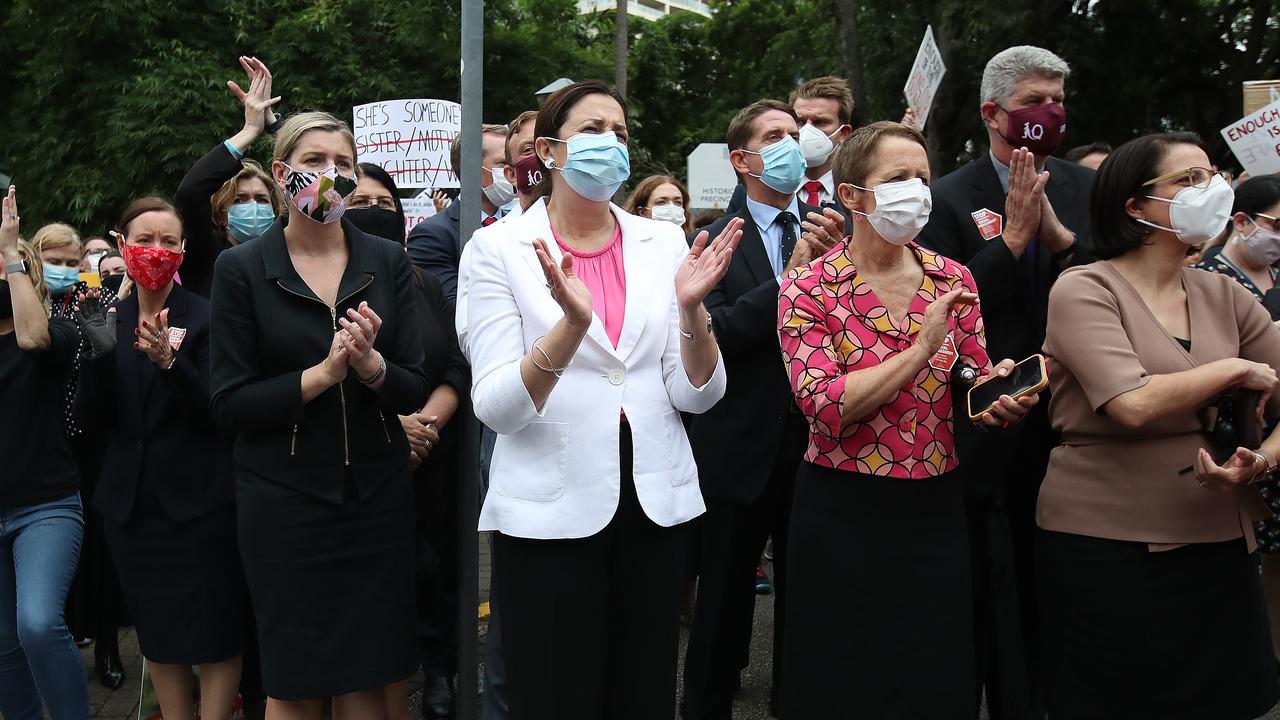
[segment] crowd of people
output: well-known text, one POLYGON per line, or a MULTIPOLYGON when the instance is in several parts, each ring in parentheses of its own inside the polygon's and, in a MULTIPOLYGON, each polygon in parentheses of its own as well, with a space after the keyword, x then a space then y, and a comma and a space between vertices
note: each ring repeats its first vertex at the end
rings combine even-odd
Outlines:
POLYGON ((914 112, 855 128, 848 82, 827 76, 740 109, 724 132, 738 187, 725 210, 692 214, 687 188, 671 174, 631 178, 627 99, 600 81, 573 82, 505 125, 483 125, 479 166, 466 166, 456 139, 451 164, 464 183, 479 177, 479 230, 464 238, 463 203, 436 194, 438 213, 406 233, 401 191, 383 168, 360 162, 350 127, 325 111, 277 115, 271 70, 255 57, 239 59, 250 86, 228 82, 245 124, 195 162, 171 198, 138 196, 103 237, 53 222, 23 236, 17 187, 8 187, 0 213, 0 449, 11 469, 0 476, 0 715, 9 720, 89 718, 87 681, 77 644, 93 642, 97 682, 120 687, 119 627, 134 626, 165 718, 179 720, 198 717, 295 720, 409 718, 409 678, 422 670, 424 718, 455 716, 458 497, 480 475, 480 532, 493 533, 493 586, 483 699, 485 720, 727 720, 748 665, 762 555, 770 548, 775 599, 769 676, 771 712, 778 718, 976 718, 984 701, 991 718, 1256 718, 1280 701, 1280 487, 1277 482, 1280 346, 1280 177, 1234 180, 1219 172, 1199 137, 1178 131, 1063 149, 1070 65, 1047 49, 1017 45, 989 59, 977 94, 990 148, 954 172, 935 178, 914 112), (483 426, 478 469, 460 466, 457 416, 469 405, 483 426), (269 167, 245 156, 264 134, 273 143, 269 167), (681 692, 676 692, 682 614, 689 624, 681 692), (1017 384, 1025 367, 1041 367, 1042 383, 1017 384))

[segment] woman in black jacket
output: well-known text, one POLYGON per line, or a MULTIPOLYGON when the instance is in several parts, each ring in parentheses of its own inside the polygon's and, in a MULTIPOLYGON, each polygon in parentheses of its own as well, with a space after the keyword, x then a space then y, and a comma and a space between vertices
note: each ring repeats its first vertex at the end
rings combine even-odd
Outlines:
POLYGON ((174 195, 174 202, 182 217, 186 234, 186 256, 180 276, 183 287, 205 298, 210 297, 215 259, 220 253, 233 245, 260 237, 273 224, 284 208, 283 197, 271 177, 253 160, 245 159, 245 154, 266 129, 272 127, 277 119, 271 109, 281 98, 271 98, 272 77, 266 65, 256 58, 240 57, 240 63, 251 81, 247 92, 231 81, 226 84, 244 107, 244 127, 232 137, 221 142, 196 162, 184 177, 174 195))
POLYGON ((110 420, 100 426, 107 449, 93 504, 104 520, 104 529, 164 716, 172 720, 194 719, 192 666, 200 667, 201 716, 219 720, 230 718, 241 673, 242 625, 247 596, 236 545, 234 495, 230 444, 214 425, 209 408, 209 302, 174 283, 173 276, 183 262, 181 221, 175 208, 161 198, 143 197, 130 204, 120 220, 121 249, 137 288, 104 317, 94 309, 93 293, 81 297, 77 319, 94 346, 108 348, 85 369, 79 400, 95 416, 110 420))
MULTIPOLYGON (((469 367, 458 345, 454 320, 436 276, 415 266, 412 270, 418 322, 422 337, 429 397, 420 411, 399 418, 410 445, 419 554, 417 565, 417 629, 424 679, 422 716, 428 720, 453 716, 453 676, 457 673, 456 640, 457 572, 457 434, 450 422, 459 407, 460 394, 467 391, 470 381, 469 367)), ((359 163, 360 179, 345 217, 366 233, 395 240, 403 246, 405 219, 395 183, 387 172, 375 164, 359 163)), ((404 701, 406 688, 396 687, 388 691, 389 720, 408 717, 408 707, 390 706, 404 701)))
POLYGON ((418 666, 413 645, 413 500, 409 469, 409 446, 396 415, 418 412, 428 395, 409 261, 396 243, 364 234, 341 216, 355 188, 355 142, 347 125, 327 113, 310 112, 289 117, 277 134, 272 174, 290 198, 288 227, 275 226, 263 237, 225 251, 217 260, 213 298, 211 364, 212 407, 218 424, 234 433, 240 547, 259 629, 264 681, 272 717, 321 718, 322 698, 333 697, 335 719, 382 717, 384 687, 407 678, 418 666))

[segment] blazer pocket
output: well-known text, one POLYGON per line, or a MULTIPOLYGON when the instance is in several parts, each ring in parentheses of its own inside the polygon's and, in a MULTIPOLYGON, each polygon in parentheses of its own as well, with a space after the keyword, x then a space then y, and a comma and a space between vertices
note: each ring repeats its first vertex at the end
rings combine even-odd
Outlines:
POLYGON ((666 449, 668 460, 670 484, 674 487, 678 487, 689 484, 697 479, 696 467, 693 461, 692 452, 678 411, 671 411, 664 414, 662 418, 666 449))
POLYGON ((500 438, 494 452, 493 469, 496 476, 494 486, 500 494, 508 498, 538 502, 554 501, 563 495, 568 454, 569 424, 562 422, 533 422, 519 432, 505 438, 500 438))

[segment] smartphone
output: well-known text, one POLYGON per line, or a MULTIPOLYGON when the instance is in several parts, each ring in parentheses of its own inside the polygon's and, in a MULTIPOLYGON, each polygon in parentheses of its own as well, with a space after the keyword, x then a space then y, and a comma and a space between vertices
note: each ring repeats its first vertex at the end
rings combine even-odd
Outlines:
POLYGON ((976 422, 981 421, 981 416, 997 403, 1002 394, 1015 399, 1039 393, 1047 386, 1048 375, 1044 356, 1038 354, 1029 357, 1016 364, 1008 376, 1002 377, 994 377, 981 384, 970 388, 968 395, 968 412, 970 420, 976 422))

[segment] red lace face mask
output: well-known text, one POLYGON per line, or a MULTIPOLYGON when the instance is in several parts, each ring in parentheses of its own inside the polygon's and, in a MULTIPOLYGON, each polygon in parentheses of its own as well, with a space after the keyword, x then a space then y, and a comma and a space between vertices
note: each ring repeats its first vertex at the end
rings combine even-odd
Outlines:
POLYGON ((166 287, 172 280, 183 261, 185 253, 154 245, 146 246, 127 243, 121 243, 121 253, 126 265, 129 276, 140 286, 153 291, 159 291, 166 287))

